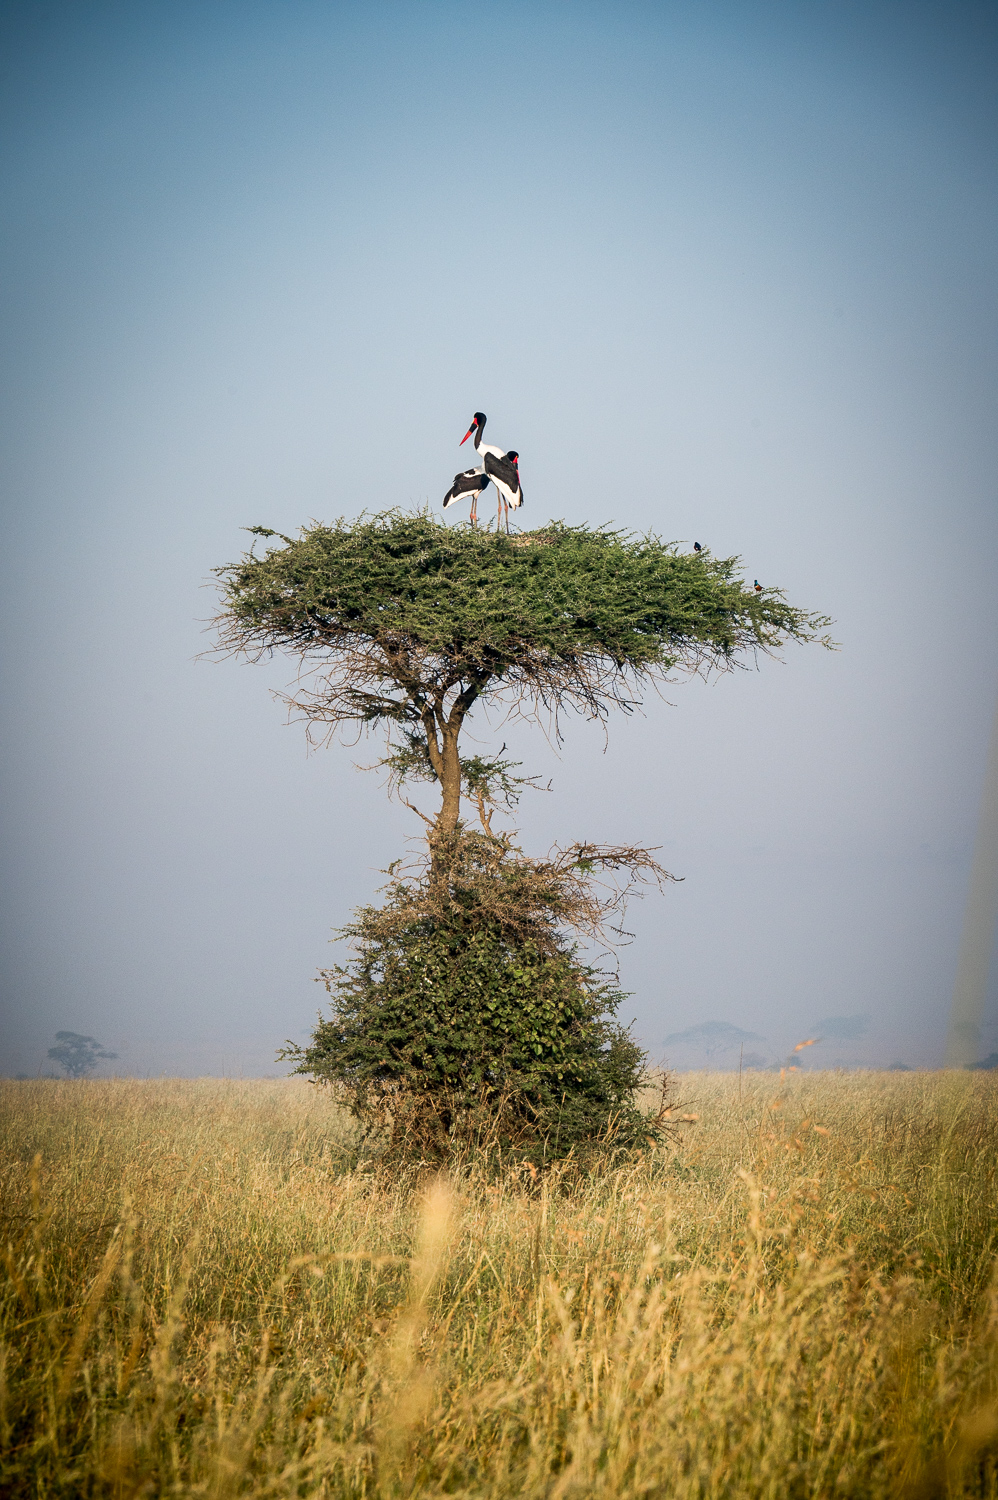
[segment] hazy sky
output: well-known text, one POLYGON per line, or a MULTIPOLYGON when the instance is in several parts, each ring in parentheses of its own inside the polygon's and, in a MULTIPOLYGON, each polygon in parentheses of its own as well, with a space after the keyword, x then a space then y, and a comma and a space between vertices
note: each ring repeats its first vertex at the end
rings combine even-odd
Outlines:
MULTIPOLYGON (((837 655, 809 648, 709 685, 683 684, 609 733, 574 723, 559 761, 536 733, 510 743, 554 788, 520 805, 525 848, 578 839, 650 842, 683 883, 634 907, 620 969, 641 1040, 660 1058, 667 1035, 713 1019, 757 1033, 759 1056, 776 1057, 830 1016, 868 1018, 810 1053, 814 1063, 941 1059, 998 673, 998 507, 995 502, 996 10, 990 3, 450 3, 31 3, 2 6, 4 541, 4 1036, 0 1070, 36 1072, 58 1028, 94 1034, 134 1072, 276 1072, 275 1047, 306 1035, 323 995, 311 976, 337 956, 328 939, 418 829, 355 764, 376 757, 375 744, 313 753, 270 696, 291 668, 198 661, 213 603, 211 569, 238 556, 255 522, 278 528, 440 498, 467 453, 456 446, 476 407, 489 413, 489 439, 520 451, 527 527, 558 517, 698 540, 836 621, 837 655)), ((984 1050, 998 1045, 995 962, 984 1050)))

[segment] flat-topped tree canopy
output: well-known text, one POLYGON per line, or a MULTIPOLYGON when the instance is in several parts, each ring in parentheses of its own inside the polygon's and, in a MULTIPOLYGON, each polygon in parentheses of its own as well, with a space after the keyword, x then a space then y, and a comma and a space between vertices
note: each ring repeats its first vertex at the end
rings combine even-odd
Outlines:
MULTIPOLYGON (((501 700, 527 715, 573 708, 602 719, 612 707, 634 707, 642 691, 672 672, 729 669, 759 651, 771 653, 788 641, 821 641, 829 620, 788 604, 778 590, 745 587, 735 559, 681 551, 656 537, 553 523, 539 531, 511 536, 446 525, 429 514, 391 511, 350 522, 309 526, 296 539, 218 570, 225 601, 217 622, 222 647, 254 658, 276 651, 290 652, 312 668, 310 687, 290 700, 309 720, 328 727, 394 722, 425 741, 427 762, 444 795, 437 831, 452 831, 458 820, 461 770, 456 741, 465 716, 476 700, 501 700)), ((278 534, 256 526, 253 533, 268 538, 278 534)))

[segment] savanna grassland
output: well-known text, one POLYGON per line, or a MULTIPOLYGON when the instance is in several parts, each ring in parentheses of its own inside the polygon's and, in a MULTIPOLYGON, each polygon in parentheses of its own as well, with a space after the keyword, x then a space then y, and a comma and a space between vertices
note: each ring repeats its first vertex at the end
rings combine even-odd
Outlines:
POLYGON ((328 1096, 300 1081, 7 1082, 0 1086, 3 1244, 0 1491, 6 1496, 341 1496, 608 1497, 998 1496, 998 1080, 985 1074, 687 1075, 679 1080, 678 1112, 696 1115, 667 1144, 596 1176, 456 1173, 448 1179, 388 1178, 358 1157, 348 1122, 328 1096))

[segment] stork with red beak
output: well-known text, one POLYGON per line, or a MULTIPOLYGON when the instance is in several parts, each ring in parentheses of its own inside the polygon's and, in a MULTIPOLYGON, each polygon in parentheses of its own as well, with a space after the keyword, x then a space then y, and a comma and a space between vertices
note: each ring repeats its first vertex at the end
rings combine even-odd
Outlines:
MULTIPOLYGON (((517 509, 523 502, 523 494, 518 471, 518 453, 514 450, 510 450, 499 460, 486 457, 486 471, 498 490, 500 510, 505 516, 506 533, 509 534, 508 512, 510 507, 517 509)), ((497 513, 497 533, 500 519, 497 513)))
POLYGON ((490 455, 496 458, 502 458, 505 450, 482 443, 482 436, 487 420, 486 414, 477 411, 473 417, 471 425, 459 444, 460 447, 474 434, 474 447, 482 459, 490 455))
POLYGON ((518 452, 511 450, 507 452, 481 441, 487 419, 484 413, 476 412, 469 428, 459 446, 474 434, 474 446, 482 459, 484 475, 494 483, 498 492, 497 532, 504 513, 505 517, 507 534, 509 530, 508 512, 510 507, 517 509, 523 502, 523 494, 518 471, 518 452))

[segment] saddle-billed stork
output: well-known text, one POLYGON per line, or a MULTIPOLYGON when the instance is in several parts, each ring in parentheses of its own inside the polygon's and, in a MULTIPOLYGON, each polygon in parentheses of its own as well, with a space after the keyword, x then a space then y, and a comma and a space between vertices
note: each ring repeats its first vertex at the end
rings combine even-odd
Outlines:
POLYGON ((483 469, 470 469, 455 475, 452 486, 445 496, 443 502, 443 508, 446 509, 455 502, 470 497, 472 502, 470 517, 473 526, 477 524, 477 503, 479 498, 490 483, 490 479, 483 469))
POLYGON ((506 530, 509 534, 508 511, 511 505, 516 510, 523 502, 523 494, 518 471, 518 451, 510 450, 498 459, 487 453, 484 461, 486 472, 496 487, 499 497, 499 507, 497 515, 497 533, 499 529, 501 517, 505 512, 506 530))
POLYGON ((518 453, 512 450, 506 452, 494 446, 483 443, 482 437, 487 420, 485 413, 475 412, 471 423, 459 446, 474 434, 474 445, 482 460, 485 475, 495 484, 499 497, 497 516, 497 531, 505 511, 507 533, 509 507, 518 508, 523 502, 523 494, 518 471, 518 453))

